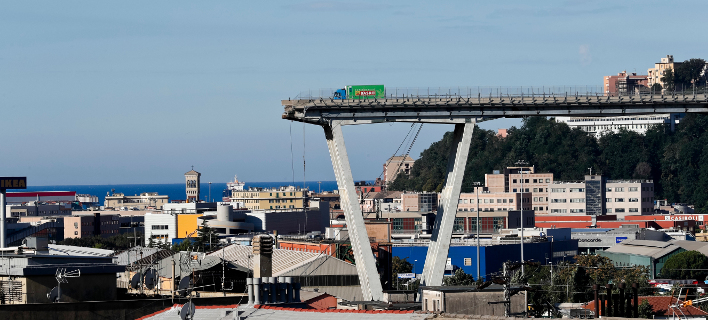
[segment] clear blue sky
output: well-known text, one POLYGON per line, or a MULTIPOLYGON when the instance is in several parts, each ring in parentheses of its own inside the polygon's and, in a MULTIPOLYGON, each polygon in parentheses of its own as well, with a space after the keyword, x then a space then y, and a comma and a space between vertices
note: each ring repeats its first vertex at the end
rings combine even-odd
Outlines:
MULTIPOLYGON (((32 185, 77 184, 178 183, 193 164, 206 181, 225 182, 235 174, 247 181, 291 181, 290 123, 279 118, 283 110, 279 100, 294 97, 301 91, 374 83, 392 87, 481 86, 602 85, 602 77, 625 70, 642 74, 667 53, 679 60, 706 57, 705 1, 622 1, 454 1, 313 1, 2 1, 0 5, 0 87, 2 150, 0 175, 26 176, 32 185)), ((346 127, 344 131, 355 179, 374 179, 407 132, 408 124, 346 127)), ((335 180, 321 128, 309 125, 303 140, 303 124, 292 122, 295 180, 301 180, 304 141, 308 180, 335 180)), ((453 127, 441 125, 425 125, 413 150, 414 157, 453 127)), ((519 120, 498 120, 481 124, 483 128, 494 130, 519 124, 519 120)))

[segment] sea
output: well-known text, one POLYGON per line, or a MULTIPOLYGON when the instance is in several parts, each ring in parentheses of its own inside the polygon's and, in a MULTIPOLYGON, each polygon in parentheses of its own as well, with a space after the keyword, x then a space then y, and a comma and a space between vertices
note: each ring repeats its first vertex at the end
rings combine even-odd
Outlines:
MULTIPOLYGON (((118 193, 122 193, 126 195, 138 195, 145 192, 156 192, 161 195, 168 195, 170 200, 184 200, 186 197, 184 183, 177 183, 173 184, 128 184, 106 185, 64 185, 42 186, 27 186, 27 189, 22 191, 74 191, 78 194, 89 194, 99 197, 99 204, 103 205, 105 196, 111 192, 118 193)), ((225 191, 227 188, 226 183, 217 183, 213 182, 210 187, 209 183, 201 183, 201 196, 202 200, 221 201, 225 191)), ((336 181, 308 181, 304 184, 309 190, 318 192, 333 191, 337 189, 337 185, 336 181)), ((284 182, 245 182, 245 188, 270 188, 294 185, 298 187, 303 187, 302 180, 300 183, 284 182)), ((365 181, 368 183, 373 183, 373 181, 365 181)))

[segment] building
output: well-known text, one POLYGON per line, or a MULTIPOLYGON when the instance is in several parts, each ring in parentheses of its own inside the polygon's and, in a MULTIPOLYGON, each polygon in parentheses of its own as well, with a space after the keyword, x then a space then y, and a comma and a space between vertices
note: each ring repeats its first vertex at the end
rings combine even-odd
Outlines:
MULTIPOLYGON (((676 318, 688 320, 701 320, 708 317, 708 313, 695 306, 691 305, 682 306, 675 296, 639 296, 637 299, 640 304, 645 301, 651 306, 652 318, 655 319, 676 319, 676 318), (676 311, 673 310, 669 307, 676 304, 680 305, 676 311)), ((596 305, 595 301, 591 301, 585 304, 582 304, 582 308, 593 311, 594 312, 596 305)), ((596 316, 595 318, 600 318, 596 316)))
POLYGON ((629 215, 652 214, 654 197, 653 180, 606 180, 603 176, 593 175, 586 175, 584 181, 556 181, 551 184, 549 208, 551 214, 590 215, 598 215, 613 214, 620 220, 629 215))
POLYGON ((627 240, 606 250, 598 252, 599 255, 609 258, 615 266, 645 266, 649 268, 651 279, 661 277, 661 271, 666 261, 672 256, 686 250, 671 242, 644 240, 627 240))
POLYGON ((667 69, 675 70, 676 67, 682 63, 680 62, 674 62, 673 55, 667 55, 665 58, 661 58, 659 63, 655 63, 654 68, 648 68, 648 81, 647 85, 651 87, 655 84, 658 84, 662 86, 662 89, 665 85, 662 79, 663 75, 664 76, 667 69))
POLYGON ((76 200, 76 191, 31 191, 27 192, 6 192, 6 202, 8 205, 13 204, 25 204, 34 201, 38 203, 43 202, 70 203, 76 200))
POLYGON ((405 193, 401 194, 401 203, 402 211, 424 212, 436 212, 438 207, 439 194, 426 192, 420 193, 416 192, 414 193, 405 193))
POLYGON ((684 113, 671 113, 669 114, 632 115, 617 117, 556 117, 556 122, 564 122, 571 128, 578 128, 593 135, 597 138, 601 137, 603 133, 610 132, 618 133, 622 129, 639 133, 640 134, 646 134, 647 130, 654 126, 659 125, 674 132, 676 126, 685 115, 684 113))
POLYGON ((638 75, 635 73, 627 73, 626 70, 621 72, 616 76, 607 76, 603 77, 604 83, 603 82, 604 91, 606 96, 629 95, 639 93, 640 91, 648 89, 648 75, 638 75))
POLYGON ((618 228, 612 229, 596 228, 572 229, 570 238, 578 240, 578 249, 580 253, 587 254, 594 254, 599 251, 608 249, 624 241, 635 240, 670 241, 672 238, 664 232, 643 228, 618 228))
MULTIPOLYGON (((539 238, 537 242, 524 242, 524 260, 533 261, 545 264, 549 262, 556 264, 563 261, 574 261, 574 256, 578 255, 578 241, 554 236, 553 242, 549 239, 543 241, 539 238)), ((520 261, 520 242, 517 236, 512 239, 485 239, 481 240, 480 253, 480 277, 501 271, 504 261, 520 261)), ((474 241, 466 243, 452 243, 449 250, 447 266, 445 273, 450 274, 461 268, 465 273, 477 278, 477 248, 474 241)), ((415 243, 394 243, 392 253, 394 257, 405 258, 413 265, 413 273, 422 274, 426 257, 428 252, 427 242, 417 242, 415 243)))
POLYGON ((288 187, 273 188, 269 189, 263 188, 251 188, 242 191, 233 190, 231 196, 231 202, 242 202, 246 208, 253 210, 263 210, 261 209, 276 210, 301 209, 307 206, 307 198, 306 200, 307 189, 303 189, 295 186, 286 186, 288 187))
POLYGON ((70 204, 53 204, 37 203, 36 201, 32 201, 25 205, 9 205, 6 207, 10 217, 27 217, 50 216, 72 215, 72 208, 70 204))
POLYGON ((64 217, 64 238, 78 238, 98 236, 104 237, 108 237, 120 234, 120 228, 119 215, 114 214, 108 215, 99 213, 95 213, 91 215, 76 215, 64 217))
POLYGON ((105 197, 104 204, 105 208, 110 208, 126 210, 146 210, 151 208, 156 209, 162 209, 163 205, 169 203, 169 196, 165 195, 160 195, 155 192, 147 192, 132 196, 127 196, 122 193, 116 193, 110 194, 105 197))
MULTIPOLYGON (((531 198, 530 207, 523 210, 532 209, 538 214, 548 214, 548 187, 554 180, 552 173, 536 173, 534 165, 530 167, 508 167, 502 172, 495 170, 493 174, 485 174, 485 185, 490 193, 515 193, 520 192, 527 193, 531 192, 531 198)), ((480 188, 480 192, 484 191, 480 188)))
POLYGON ((397 212, 403 210, 401 197, 402 197, 403 192, 397 191, 380 191, 382 192, 369 193, 369 192, 360 194, 360 205, 363 213, 367 214, 368 213, 397 212))
POLYGON ((192 168, 189 172, 185 173, 186 189, 186 202, 200 202, 200 181, 201 173, 196 171, 192 168))
POLYGON ((41 254, 12 254, 4 253, 0 260, 0 284, 4 297, 3 304, 34 304, 39 303, 46 304, 54 302, 49 300, 49 293, 59 285, 56 276, 58 269, 63 269, 68 273, 76 275, 75 271, 80 269, 80 276, 66 278, 66 282, 62 283, 60 302, 100 301, 117 300, 116 273, 124 271, 125 267, 114 264, 112 257, 55 255, 41 254))
MULTIPOLYGON (((448 314, 459 314, 474 315, 492 317, 505 317, 505 297, 503 285, 495 284, 480 290, 473 286, 422 286, 422 311, 427 312, 438 312, 448 314)), ((525 311, 525 300, 524 293, 522 292, 510 297, 510 316, 516 315, 522 316, 525 311)), ((509 289, 518 291, 519 287, 512 287, 509 289)))
POLYGON ((383 170, 384 174, 383 183, 387 185, 388 184, 394 181, 398 174, 402 172, 407 175, 409 175, 415 161, 414 159, 407 155, 402 156, 394 156, 388 159, 383 166, 383 170))
POLYGON ((457 209, 459 217, 459 212, 476 212, 477 208, 482 212, 494 212, 520 210, 532 210, 532 193, 528 192, 520 193, 522 192, 493 192, 487 187, 475 187, 475 192, 469 193, 461 193, 457 209))

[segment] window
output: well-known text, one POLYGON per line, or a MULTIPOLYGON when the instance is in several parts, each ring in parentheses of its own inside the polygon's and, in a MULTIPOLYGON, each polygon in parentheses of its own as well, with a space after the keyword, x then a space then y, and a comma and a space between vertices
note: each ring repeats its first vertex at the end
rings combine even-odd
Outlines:
POLYGON ((538 192, 538 188, 533 188, 533 192, 538 192))
POLYGON ((512 192, 517 192, 517 190, 515 187, 512 192))
POLYGON ((608 192, 612 192, 612 188, 611 187, 607 187, 606 190, 608 192))
POLYGON ((570 212, 573 213, 584 213, 584 209, 570 209, 570 212))
POLYGON ((548 177, 545 181, 546 183, 550 183, 550 179, 548 177))
POLYGON ((484 203, 489 203, 489 199, 484 199, 484 203))
POLYGON ((634 192, 638 191, 638 187, 630 187, 629 186, 628 191, 633 192, 634 192))
POLYGON ((517 183, 517 179, 513 179, 513 183, 517 183))
POLYGON ((629 208, 629 212, 634 212, 634 213, 638 212, 638 208, 629 208))
POLYGON ((616 208, 615 211, 617 213, 621 213, 625 212, 625 209, 623 208, 616 208))
POLYGON ((574 198, 569 200, 571 201, 569 202, 574 203, 584 203, 585 201, 585 199, 583 198, 574 198))
POLYGON ((612 213, 612 209, 611 208, 607 208, 609 209, 606 209, 606 213, 612 213))
POLYGON ((624 202, 624 198, 615 198, 615 202, 624 202))
POLYGON ((75 230, 74 235, 78 235, 78 231, 76 231, 75 230))
POLYGON ((554 203, 566 203, 567 201, 567 199, 552 199, 551 202, 554 203))
POLYGON ((637 198, 629 198, 629 202, 638 202, 639 199, 637 198))
POLYGON ((470 258, 464 258, 464 266, 471 266, 472 264, 472 259, 470 258))
POLYGON ((551 213, 567 213, 567 209, 551 209, 551 213))
POLYGON ((509 203, 513 203, 515 201, 513 199, 509 199, 509 203))
POLYGON ((502 199, 497 199, 497 203, 502 203, 502 199))
POLYGON ((507 199, 503 199, 503 203, 507 203, 507 199))
POLYGON ((164 230, 168 229, 168 225, 153 225, 152 228, 152 230, 164 230))
POLYGON ((606 202, 612 202, 612 198, 606 198, 606 202))
POLYGON ((533 183, 538 183, 537 179, 533 179, 533 183))
POLYGON ((524 183, 529 183, 529 179, 524 179, 524 183))
POLYGON ((564 188, 551 188, 551 192, 556 193, 562 193, 566 192, 566 189, 564 188))
POLYGON ((617 192, 623 192, 624 190, 624 188, 622 187, 616 187, 615 190, 617 192))
POLYGON ((570 188, 570 192, 585 192, 585 189, 583 188, 570 188))

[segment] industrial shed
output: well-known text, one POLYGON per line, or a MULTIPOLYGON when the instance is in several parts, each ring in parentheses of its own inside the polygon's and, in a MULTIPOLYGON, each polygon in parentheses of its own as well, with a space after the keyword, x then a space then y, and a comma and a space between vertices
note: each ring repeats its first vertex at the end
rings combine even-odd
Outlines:
POLYGON ((647 266, 650 270, 650 275, 652 279, 658 277, 667 259, 674 255, 686 250, 673 242, 669 242, 646 240, 626 240, 604 251, 599 251, 598 255, 610 258, 615 266, 647 266))

